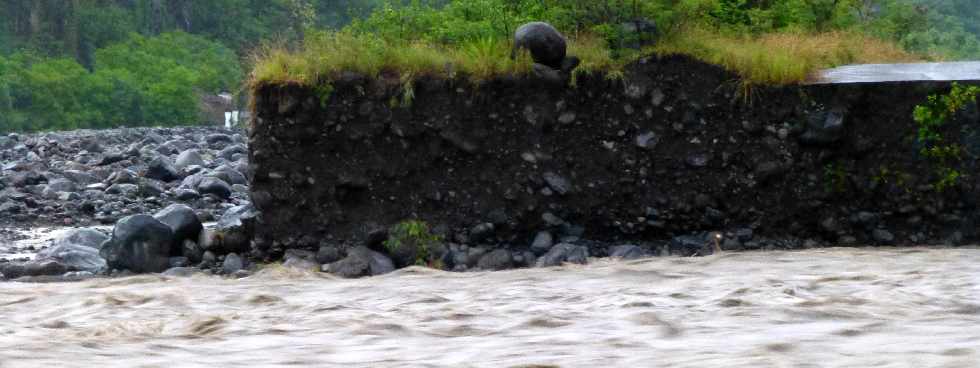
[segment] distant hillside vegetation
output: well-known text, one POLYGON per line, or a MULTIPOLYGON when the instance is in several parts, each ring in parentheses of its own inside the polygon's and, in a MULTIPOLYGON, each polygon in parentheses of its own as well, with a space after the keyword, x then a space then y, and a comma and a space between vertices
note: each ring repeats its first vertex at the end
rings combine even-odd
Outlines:
POLYGON ((548 20, 573 39, 573 51, 584 57, 580 72, 603 69, 614 71, 637 54, 629 45, 636 43, 621 24, 639 18, 655 21, 662 34, 654 52, 682 52, 739 71, 747 80, 780 83, 796 80, 813 68, 852 62, 921 59, 980 59, 980 8, 975 0, 416 0, 5 0, 0 6, 0 132, 128 126, 198 124, 200 94, 239 93, 247 70, 253 69, 252 60, 262 60, 253 81, 313 80, 341 67, 370 72, 390 67, 417 73, 444 71, 445 62, 452 62, 476 78, 502 72, 522 72, 528 65, 500 58, 507 52, 510 34, 517 25, 530 20, 548 20))

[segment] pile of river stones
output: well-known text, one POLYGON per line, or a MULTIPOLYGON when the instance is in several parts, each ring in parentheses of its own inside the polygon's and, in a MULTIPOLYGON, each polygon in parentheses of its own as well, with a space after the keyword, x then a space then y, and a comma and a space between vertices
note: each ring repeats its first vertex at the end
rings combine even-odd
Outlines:
POLYGON ((203 220, 212 221, 229 208, 248 203, 248 167, 246 142, 242 132, 217 128, 194 127, 190 128, 134 128, 97 131, 84 130, 52 133, 0 135, 0 226, 87 226, 113 223, 126 216, 159 210, 173 203, 182 203, 196 210, 203 220))
MULTIPOLYGON (((258 266, 250 262, 252 231, 258 214, 249 202, 247 145, 242 132, 208 127, 138 128, 29 134, 6 134, 0 138, 0 228, 72 227, 30 258, 13 260, 0 258, 0 279, 36 280, 74 280, 98 276, 149 273, 184 276, 202 272, 240 277, 250 274, 258 266), (100 225, 114 224, 109 234, 100 225)), ((566 262, 587 263, 588 247, 564 242, 542 232, 527 254, 442 243, 431 251, 441 254, 445 266, 458 271, 479 269, 492 270, 526 266, 555 266, 566 262)), ((283 258, 285 267, 328 272, 344 277, 380 275, 413 263, 386 252, 380 244, 388 234, 382 232, 377 241, 343 250, 333 245, 286 250, 283 258)), ((637 246, 620 246, 615 255, 629 258, 650 254, 637 246)))
MULTIPOLYGON (((250 204, 232 207, 225 212, 214 226, 205 227, 194 209, 184 204, 173 204, 153 214, 138 214, 125 217, 118 221, 109 235, 94 228, 75 228, 65 232, 30 260, 19 262, 0 262, 0 278, 22 281, 73 281, 99 276, 123 276, 144 273, 161 273, 168 276, 187 276, 202 273, 242 277, 250 275, 259 266, 250 262, 251 235, 258 214, 250 204)), ((446 263, 458 263, 454 270, 499 270, 517 267, 548 267, 569 263, 586 264, 589 257, 589 247, 575 243, 557 242, 548 232, 541 232, 526 254, 517 254, 505 249, 487 250, 477 247, 470 248, 441 244, 430 251, 439 252, 446 263)), ((384 274, 412 264, 414 255, 386 254, 367 245, 350 248, 343 257, 335 246, 323 245, 318 251, 291 249, 285 251, 283 266, 302 270, 327 272, 343 277, 358 277, 384 274)), ((647 257, 653 255, 647 249, 634 245, 621 245, 612 248, 610 256, 628 259, 647 257)))

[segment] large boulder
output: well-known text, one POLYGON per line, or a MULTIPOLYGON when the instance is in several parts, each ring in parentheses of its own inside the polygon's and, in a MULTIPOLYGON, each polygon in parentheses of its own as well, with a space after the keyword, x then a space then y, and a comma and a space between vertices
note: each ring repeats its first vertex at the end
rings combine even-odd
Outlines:
POLYGON ((230 275, 236 273, 244 268, 244 262, 242 258, 235 253, 231 253, 226 256, 222 264, 221 269, 222 274, 230 275))
POLYGON ((512 58, 515 58, 517 53, 521 49, 525 49, 529 51, 534 62, 547 66, 553 69, 562 69, 566 57, 567 43, 565 37, 556 29, 548 23, 540 22, 530 22, 519 27, 516 31, 514 37, 514 45, 512 51, 512 58))
POLYGON ((144 175, 147 178, 159 180, 164 182, 168 182, 180 179, 178 172, 168 158, 159 156, 150 162, 144 175))
POLYGON ((222 199, 226 199, 230 197, 232 192, 230 185, 221 179, 214 177, 203 177, 196 187, 197 191, 202 194, 211 194, 222 199))
POLYGON ((69 271, 84 271, 96 274, 106 271, 107 263, 99 254, 100 245, 110 238, 97 230, 84 228, 70 230, 57 237, 49 248, 41 250, 35 257, 35 262, 53 261, 62 264, 69 271))
POLYGON ((173 245, 171 249, 175 253, 171 255, 181 255, 183 242, 187 240, 197 241, 203 228, 202 223, 193 209, 183 204, 173 204, 154 214, 154 218, 170 227, 173 232, 173 245))
POLYGON ((505 249, 498 249, 482 256, 478 262, 478 268, 485 270, 502 270, 509 269, 514 267, 513 256, 509 250, 505 249))
POLYGON ((610 252, 610 257, 623 259, 624 260, 632 260, 644 258, 649 257, 649 253, 641 247, 631 244, 625 244, 613 247, 610 252))
POLYGON ((243 205, 230 208, 221 216, 213 233, 208 240, 199 242, 206 250, 215 250, 223 252, 233 252, 244 253, 250 250, 250 242, 254 232, 254 228, 258 212, 250 205, 243 205))
POLYGON ((705 256, 713 253, 712 242, 706 235, 682 235, 672 238, 668 246, 669 254, 676 256, 682 256, 686 257, 691 256, 705 256))
POLYGON ((536 255, 541 255, 547 253, 551 249, 554 244, 554 237, 550 232, 546 231, 539 231, 536 235, 529 249, 536 255))
POLYGON ((217 168, 211 171, 207 176, 221 179, 223 181, 229 184, 240 184, 244 185, 248 183, 247 178, 242 174, 233 168, 227 165, 222 165, 217 168))
POLYGON ((168 268, 174 234, 172 229, 167 225, 148 215, 135 215, 123 218, 115 225, 111 238, 103 244, 100 253, 106 260, 110 268, 129 270, 136 273, 163 272, 168 268))
POLYGON ((316 260, 316 253, 306 250, 290 249, 285 252, 283 265, 284 267, 310 271, 319 271, 321 265, 316 260))
POLYGON ((192 149, 181 152, 177 157, 175 161, 175 168, 179 170, 183 170, 191 166, 205 166, 206 164, 199 151, 195 149, 192 149))
POLYGON ((236 145, 231 145, 223 149, 218 153, 218 157, 223 158, 228 161, 233 161, 235 154, 247 154, 247 149, 244 145, 240 144, 234 144, 236 145))
POLYGON ((323 266, 323 271, 347 278, 352 278, 379 275, 391 272, 395 269, 393 262, 387 257, 364 246, 359 246, 348 251, 348 256, 342 260, 323 266))
POLYGON ((6 263, 0 264, 0 274, 3 278, 10 279, 15 279, 23 277, 54 276, 61 276, 70 270, 63 264, 53 260, 42 260, 40 261, 33 261, 25 263, 6 263))
POLYGON ((583 246, 566 243, 560 243, 551 248, 549 251, 538 259, 536 265, 538 267, 548 267, 559 266, 565 263, 587 264, 589 253, 587 248, 583 246))

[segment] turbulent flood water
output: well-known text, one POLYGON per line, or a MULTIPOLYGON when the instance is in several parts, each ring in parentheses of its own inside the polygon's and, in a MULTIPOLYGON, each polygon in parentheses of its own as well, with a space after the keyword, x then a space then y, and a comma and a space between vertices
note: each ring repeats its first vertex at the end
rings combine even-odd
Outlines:
POLYGON ((631 262, 596 260, 588 266, 459 274, 412 268, 378 278, 347 280, 271 267, 247 278, 235 280, 204 276, 185 278, 145 276, 64 284, 0 283, 0 367, 262 367, 287 365, 390 367, 873 367, 975 367, 980 360, 980 249, 827 249, 798 252, 733 253, 703 258, 657 258, 631 262))

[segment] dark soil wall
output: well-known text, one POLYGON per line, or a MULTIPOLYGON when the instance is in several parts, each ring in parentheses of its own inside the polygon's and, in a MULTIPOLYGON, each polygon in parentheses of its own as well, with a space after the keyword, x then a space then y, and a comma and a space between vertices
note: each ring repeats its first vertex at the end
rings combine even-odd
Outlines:
POLYGON ((372 80, 348 74, 335 83, 328 99, 311 89, 292 86, 258 87, 254 100, 257 117, 250 133, 253 202, 261 212, 255 244, 258 255, 275 257, 285 248, 361 244, 378 231, 407 218, 425 219, 454 243, 525 249, 539 229, 594 240, 592 255, 604 255, 606 242, 664 244, 676 236, 709 231, 727 231, 726 248, 781 248, 858 243, 912 244, 974 241, 977 234, 977 158, 980 153, 980 120, 974 106, 945 128, 949 137, 967 148, 967 155, 954 166, 968 176, 940 194, 933 188, 935 165, 917 154, 911 110, 929 94, 949 90, 945 83, 890 84, 742 89, 736 77, 720 69, 682 57, 650 58, 629 67, 625 81, 598 77, 580 79, 576 87, 549 86, 533 79, 499 79, 475 88, 463 81, 425 80, 415 83, 410 107, 403 103, 404 89, 397 76, 372 80), (834 113, 843 114, 843 131, 818 128, 834 113), (482 223, 495 223, 491 232, 473 228, 482 223))

